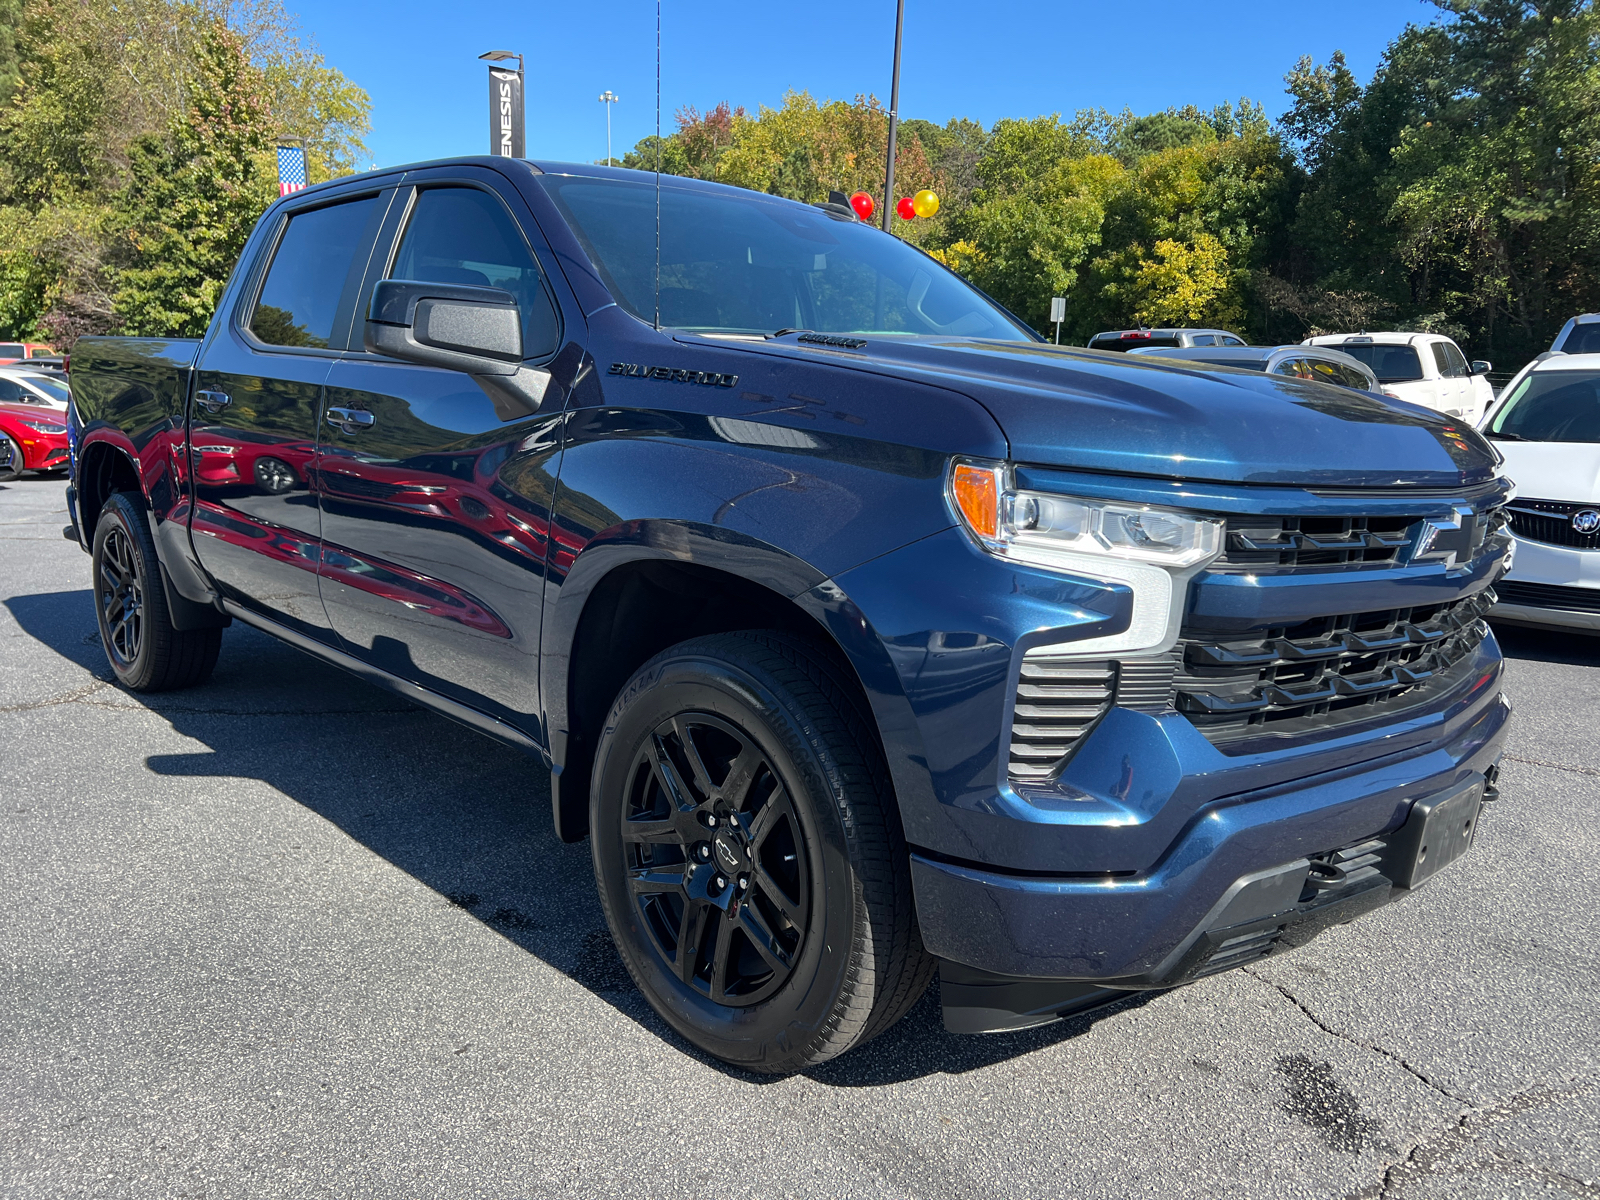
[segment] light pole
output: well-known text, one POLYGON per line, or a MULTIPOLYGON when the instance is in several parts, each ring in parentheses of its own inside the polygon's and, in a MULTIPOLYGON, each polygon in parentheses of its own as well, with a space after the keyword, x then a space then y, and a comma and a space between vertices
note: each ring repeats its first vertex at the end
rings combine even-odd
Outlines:
POLYGON ((597 100, 605 105, 607 137, 607 165, 612 166, 611 106, 618 102, 619 98, 609 89, 600 94, 597 100))
POLYGON ((883 229, 887 232, 891 231, 891 221, 895 211, 894 188, 898 98, 904 7, 904 0, 898 0, 897 7, 889 116, 886 179, 883 209, 883 229))
POLYGON ((504 50, 493 50, 479 55, 479 59, 490 63, 490 101, 491 155, 520 158, 525 156, 524 64, 522 54, 504 50), (513 74, 507 70, 493 65, 513 58, 517 60, 518 65, 513 74))

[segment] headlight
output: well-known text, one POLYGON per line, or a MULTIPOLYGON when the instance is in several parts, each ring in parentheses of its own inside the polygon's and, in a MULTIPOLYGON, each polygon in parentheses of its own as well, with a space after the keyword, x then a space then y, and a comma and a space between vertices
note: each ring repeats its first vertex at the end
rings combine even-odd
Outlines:
POLYGON ((1019 564, 1128 586, 1134 593, 1134 611, 1128 628, 1122 633, 1070 643, 1062 648, 1069 653, 1154 652, 1168 650, 1177 637, 1188 580, 1221 552, 1224 523, 1221 519, 1167 508, 1066 496, 1014 488, 1008 463, 953 461, 947 485, 951 505, 969 532, 991 553, 1019 564))
POLYGON ((66 426, 58 423, 24 418, 19 418, 20 423, 35 430, 58 435, 66 433, 66 426))

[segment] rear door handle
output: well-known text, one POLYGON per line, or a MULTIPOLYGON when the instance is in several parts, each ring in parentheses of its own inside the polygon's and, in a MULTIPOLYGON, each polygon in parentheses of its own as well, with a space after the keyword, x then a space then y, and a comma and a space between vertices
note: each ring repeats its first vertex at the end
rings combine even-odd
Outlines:
POLYGON ((327 424, 349 435, 353 435, 373 426, 375 422, 375 415, 368 410, 342 407, 330 407, 327 411, 326 418, 327 424))
POLYGON ((231 397, 227 394, 219 391, 201 390, 195 393, 196 403, 207 412, 213 414, 219 413, 231 403, 231 397))

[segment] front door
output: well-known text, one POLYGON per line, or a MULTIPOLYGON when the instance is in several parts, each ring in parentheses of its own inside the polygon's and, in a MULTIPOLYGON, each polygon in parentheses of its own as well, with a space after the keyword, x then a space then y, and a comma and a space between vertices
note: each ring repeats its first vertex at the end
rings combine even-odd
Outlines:
MULTIPOLYGON (((326 418, 321 429, 322 593, 331 622, 348 651, 381 668, 530 731, 538 732, 538 653, 549 510, 553 495, 562 387, 553 385, 539 414, 503 421, 487 393, 462 372, 397 362, 374 354, 353 353, 335 365, 328 381, 326 418)), ((523 227, 494 187, 457 181, 420 186, 397 203, 409 203, 387 278, 502 288, 516 297, 522 310, 525 361, 550 366, 559 386, 576 366, 575 348, 558 355, 561 322, 523 227)))
POLYGON ((315 493, 314 457, 323 386, 343 344, 348 316, 387 197, 379 192, 288 213, 258 289, 203 348, 191 411, 189 449, 195 504, 191 530, 197 556, 228 599, 314 637, 332 640, 316 579, 321 519, 315 493))

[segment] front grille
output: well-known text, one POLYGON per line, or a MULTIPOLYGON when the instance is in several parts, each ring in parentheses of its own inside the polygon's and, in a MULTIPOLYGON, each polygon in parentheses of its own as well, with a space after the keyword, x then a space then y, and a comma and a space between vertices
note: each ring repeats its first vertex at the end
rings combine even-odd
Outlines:
POLYGON ((1600 529, 1590 533, 1581 533, 1573 527, 1571 519, 1574 514, 1583 511, 1600 511, 1600 505, 1518 498, 1509 509, 1511 531, 1519 538, 1554 545, 1582 549, 1600 549, 1600 529))
POLYGON ((1505 580, 1495 587, 1500 603, 1525 607, 1557 609, 1584 612, 1600 612, 1600 588, 1583 588, 1505 580))
POLYGON ((1378 708, 1391 706, 1414 689, 1450 676, 1454 667, 1466 660, 1488 632, 1481 618, 1494 601, 1495 591, 1487 589, 1473 596, 1441 605, 1320 617, 1292 627, 1275 628, 1240 638, 1217 638, 1186 629, 1179 646, 1183 662, 1175 681, 1175 704, 1207 738, 1220 741, 1272 732, 1321 731, 1373 715, 1378 708))
POLYGON ((1421 516, 1234 516, 1228 518, 1223 553, 1208 569, 1272 574, 1305 570, 1340 570, 1382 568, 1399 563, 1412 537, 1411 527, 1422 520, 1421 516))
POLYGON ((1022 662, 1016 695, 1009 758, 1009 777, 1019 781, 1042 781, 1049 778, 1088 729, 1111 708, 1116 691, 1117 665, 1109 661, 1082 661, 1043 649, 1027 651, 1022 662))

